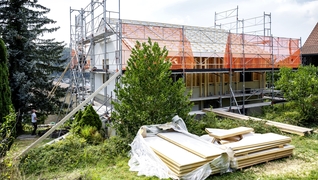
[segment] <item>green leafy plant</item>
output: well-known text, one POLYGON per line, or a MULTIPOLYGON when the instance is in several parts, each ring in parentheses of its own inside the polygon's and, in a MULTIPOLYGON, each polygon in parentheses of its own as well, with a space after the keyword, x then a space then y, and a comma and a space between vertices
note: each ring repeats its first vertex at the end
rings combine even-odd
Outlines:
POLYGON ((187 125, 188 131, 192 133, 200 136, 206 134, 205 128, 212 128, 229 129, 238 127, 242 126, 246 127, 250 127, 254 129, 254 132, 259 133, 266 133, 270 132, 277 133, 281 133, 281 131, 277 128, 273 126, 266 125, 266 121, 243 120, 236 120, 225 118, 220 118, 215 115, 215 113, 211 112, 207 112, 205 116, 201 119, 200 120, 192 119, 187 121, 187 125))
POLYGON ((309 124, 317 120, 318 114, 318 84, 318 68, 314 66, 310 65, 308 66, 301 66, 295 71, 289 68, 281 68, 279 74, 280 72, 280 78, 276 83, 276 87, 282 91, 286 100, 296 103, 295 110, 300 112, 302 118, 299 120, 299 124, 305 121, 308 125, 309 124))
POLYGON ((93 144, 98 144, 104 140, 100 133, 99 132, 96 127, 89 126, 85 125, 85 126, 81 128, 80 132, 80 136, 86 139, 88 143, 93 144))
POLYGON ((186 119, 187 115, 191 111, 192 105, 189 99, 191 92, 187 92, 182 78, 174 82, 171 76, 171 62, 167 59, 168 51, 165 47, 161 48, 157 42, 152 42, 150 38, 144 43, 137 42, 131 53, 125 73, 120 80, 120 83, 117 83, 115 91, 118 101, 113 101, 115 111, 112 114, 112 118, 117 135, 133 140, 137 132, 142 125, 157 124, 163 124, 170 121, 176 115, 180 116, 182 119, 186 119))
POLYGON ((10 105, 12 105, 11 98, 11 92, 9 84, 9 79, 8 60, 8 54, 7 49, 3 40, 0 37, 0 100, 0 124, 6 121, 4 117, 8 115, 10 112, 10 105))
POLYGON ((84 126, 88 126, 95 127, 98 131, 101 129, 102 125, 102 123, 98 115, 92 106, 93 105, 87 105, 84 110, 79 110, 75 116, 75 117, 72 124, 72 132, 79 134, 81 130, 84 126))
POLYGON ((10 114, 9 114, 5 117, 4 118, 5 120, 6 121, 1 124, 0 125, 0 157, 2 157, 6 155, 7 151, 9 151, 11 146, 13 143, 15 139, 16 135, 16 131, 15 127, 16 123, 16 115, 14 111, 13 107, 11 104, 10 110, 10 114))

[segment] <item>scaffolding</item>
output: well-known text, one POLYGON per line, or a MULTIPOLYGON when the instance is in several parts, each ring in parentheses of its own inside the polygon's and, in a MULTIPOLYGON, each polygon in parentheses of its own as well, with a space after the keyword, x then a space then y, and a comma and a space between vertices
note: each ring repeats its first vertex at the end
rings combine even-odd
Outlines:
MULTIPOLYGON (((155 22, 151 22, 120 19, 120 4, 118 0, 117 10, 106 10, 106 1, 92 1, 86 8, 78 10, 71 9, 71 15, 76 12, 74 24, 71 23, 71 31, 70 48, 75 51, 72 55, 73 86, 81 91, 80 84, 85 81, 85 73, 90 73, 90 94, 113 74, 118 71, 125 72, 131 52, 137 42, 147 42, 149 37, 153 42, 157 42, 161 48, 166 47, 168 51, 168 59, 172 64, 171 69, 174 80, 183 78, 188 91, 192 91, 191 101, 195 103, 194 111, 212 106, 217 107, 235 106, 238 111, 245 114, 245 104, 254 102, 262 102, 266 80, 266 72, 273 72, 283 66, 297 68, 300 64, 300 39, 274 37, 271 33, 271 14, 264 13, 263 16, 247 19, 238 19, 238 7, 234 9, 215 14, 215 20, 214 27, 206 27, 188 26, 155 22), (84 61, 80 59, 84 56, 84 61)), ((109 105, 110 98, 116 98, 113 94, 115 83, 108 86, 94 98, 101 100, 102 104, 109 105)), ((86 95, 89 92, 81 92, 86 95)))
MULTIPOLYGON (((72 9, 70 6, 70 42, 69 46, 71 50, 69 71, 71 76, 71 80, 68 91, 63 102, 69 106, 67 107, 61 107, 61 111, 66 114, 72 110, 85 100, 89 95, 93 93, 113 75, 121 68, 121 51, 120 8, 120 0, 112 1, 109 2, 105 0, 101 2, 97 0, 92 0, 86 7, 79 9, 72 9), (116 61, 111 63, 117 65, 117 71, 109 72, 109 56, 113 56, 116 61), (106 44, 111 43, 116 45, 111 50, 107 49, 107 46, 97 47, 96 44, 106 44), (103 80, 102 82, 96 82, 96 76, 100 76, 103 80), (116 37, 110 40, 110 36, 114 36, 116 37)), ((108 93, 106 86, 99 94, 105 98, 97 98, 101 101, 99 103, 103 105, 111 106, 112 93, 108 93)), ((92 98, 91 102, 93 105, 96 98, 92 98)), ((106 111, 110 108, 106 108, 106 111)))

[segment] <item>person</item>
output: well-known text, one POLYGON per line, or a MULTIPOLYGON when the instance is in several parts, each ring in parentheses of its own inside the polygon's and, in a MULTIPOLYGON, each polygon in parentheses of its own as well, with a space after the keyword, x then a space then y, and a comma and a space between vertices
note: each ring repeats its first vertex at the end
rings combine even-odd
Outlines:
POLYGON ((36 135, 37 125, 37 120, 38 120, 35 111, 36 113, 35 109, 32 109, 31 120, 33 126, 33 130, 31 135, 36 135))

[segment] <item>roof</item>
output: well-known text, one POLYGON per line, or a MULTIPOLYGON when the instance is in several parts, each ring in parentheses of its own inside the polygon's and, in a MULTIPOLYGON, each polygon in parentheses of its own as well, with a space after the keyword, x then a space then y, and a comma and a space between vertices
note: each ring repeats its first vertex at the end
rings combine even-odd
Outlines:
POLYGON ((303 47, 302 48, 302 54, 318 54, 318 22, 307 39, 303 47))

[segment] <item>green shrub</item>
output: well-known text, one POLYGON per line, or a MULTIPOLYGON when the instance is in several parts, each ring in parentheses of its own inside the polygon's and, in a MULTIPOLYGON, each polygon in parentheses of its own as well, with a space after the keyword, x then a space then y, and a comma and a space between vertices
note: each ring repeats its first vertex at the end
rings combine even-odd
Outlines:
POLYGON ((99 117, 99 116, 93 108, 92 105, 89 105, 85 107, 84 111, 79 110, 75 116, 75 118, 72 124, 72 127, 71 132, 75 133, 80 135, 81 133, 82 128, 83 128, 86 126, 95 127, 97 132, 98 131, 101 129, 102 123, 99 117))
POLYGON ((302 123, 302 121, 304 121, 303 117, 299 111, 287 111, 289 112, 284 112, 283 117, 284 123, 296 125, 301 125, 302 123))
POLYGON ((128 153, 130 149, 129 143, 131 143, 132 142, 128 140, 130 139, 126 139, 118 136, 113 136, 108 139, 108 140, 103 143, 103 148, 105 151, 105 155, 109 157, 127 156, 128 153))
POLYGON ((13 106, 10 106, 10 113, 2 119, 6 120, 2 123, 0 123, 0 158, 6 155, 6 152, 10 150, 10 148, 13 143, 16 136, 16 132, 15 128, 16 122, 16 114, 15 114, 13 106))
POLYGON ((82 127, 80 131, 80 136, 86 139, 88 143, 93 144, 98 144, 103 141, 103 138, 99 132, 96 127, 89 126, 85 125, 87 126, 82 127))
POLYGON ((202 119, 198 120, 193 117, 189 117, 189 118, 185 120, 186 125, 189 132, 193 134, 200 135, 206 134, 205 128, 211 128, 216 126, 219 120, 214 113, 210 112, 212 113, 206 113, 206 114, 202 119))
POLYGON ((234 120, 226 118, 222 119, 223 118, 219 118, 212 112, 207 112, 205 116, 200 120, 190 119, 186 121, 187 127, 189 132, 200 136, 206 134, 205 129, 206 128, 212 128, 229 129, 238 127, 242 126, 246 127, 250 127, 254 129, 254 132, 259 133, 266 133, 270 132, 277 133, 281 133, 279 129, 273 126, 266 125, 265 121, 244 120, 234 120))
POLYGON ((106 140, 105 142, 99 145, 91 145, 83 138, 76 135, 68 135, 64 140, 48 145, 41 146, 31 150, 28 154, 22 157, 19 166, 20 170, 26 175, 39 175, 45 172, 54 172, 60 170, 62 166, 64 171, 71 171, 78 168, 84 168, 88 166, 95 166, 98 164, 103 164, 103 166, 113 166, 116 162, 116 158, 122 156, 127 157, 128 153, 130 149, 128 141, 122 138, 116 137, 116 136, 106 140))
POLYGON ((102 123, 100 119, 98 114, 96 112, 92 106, 93 105, 90 105, 86 106, 80 121, 80 126, 82 126, 82 127, 86 125, 93 126, 91 127, 96 127, 98 131, 99 130, 100 130, 102 126, 102 123))

